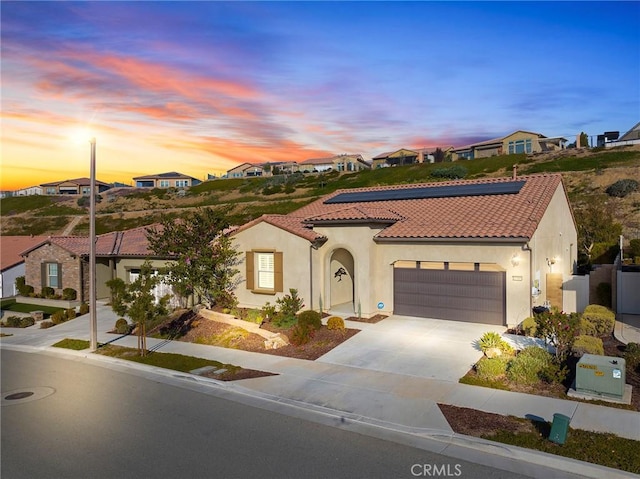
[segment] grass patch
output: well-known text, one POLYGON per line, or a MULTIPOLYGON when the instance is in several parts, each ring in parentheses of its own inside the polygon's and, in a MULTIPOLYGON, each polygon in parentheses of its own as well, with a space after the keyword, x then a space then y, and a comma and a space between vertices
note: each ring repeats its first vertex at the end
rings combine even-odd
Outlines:
POLYGON ((53 200, 52 197, 40 195, 34 195, 30 196, 10 197, 0 199, 0 209, 2 216, 4 216, 31 211, 49 206, 53 204, 53 200))
MULTIPOLYGON (((15 236, 20 235, 24 236, 33 235, 35 236, 44 235, 53 231, 58 231, 66 227, 69 221, 66 216, 50 216, 34 218, 32 217, 4 217, 4 210, 3 213, 3 229, 2 234, 8 236, 15 236)), ((23 198, 31 198, 29 197, 20 197, 23 198)))
POLYGON ((30 304, 26 303, 17 303, 14 299, 14 303, 6 305, 2 305, 3 310, 15 312, 30 313, 34 311, 43 311, 46 316, 50 315, 58 311, 64 310, 64 308, 30 304))
POLYGON ((241 369, 240 367, 211 360, 178 354, 170 353, 148 352, 146 356, 140 356, 137 349, 111 345, 106 345, 98 349, 98 354, 127 360, 152 366, 183 372, 187 372, 207 366, 212 366, 219 369, 224 368, 230 371, 241 369))
POLYGON ((638 441, 619 437, 612 434, 600 433, 588 431, 569 429, 566 442, 561 446, 552 442, 547 439, 551 426, 547 423, 533 423, 537 430, 536 432, 520 432, 500 431, 484 438, 497 442, 540 451, 574 459, 630 472, 636 474, 640 473, 640 454, 632 453, 638 449, 638 441))
POLYGON ((502 390, 510 390, 507 384, 502 381, 498 380, 494 380, 484 379, 474 376, 467 375, 459 379, 459 383, 468 385, 485 387, 502 390))
POLYGON ((74 350, 82 350, 90 348, 90 342, 87 340, 82 340, 66 338, 52 345, 52 347, 64 348, 74 350))
POLYGON ((593 170, 600 170, 615 166, 619 166, 624 164, 637 165, 640 161, 640 152, 634 151, 611 151, 592 155, 585 157, 574 157, 576 156, 558 158, 548 161, 533 164, 523 168, 522 174, 548 172, 580 171, 593 170))
POLYGON ((237 327, 233 327, 226 330, 221 334, 210 336, 199 336, 195 341, 196 343, 216 346, 228 348, 236 348, 236 345, 244 339, 248 337, 249 333, 247 330, 237 327))

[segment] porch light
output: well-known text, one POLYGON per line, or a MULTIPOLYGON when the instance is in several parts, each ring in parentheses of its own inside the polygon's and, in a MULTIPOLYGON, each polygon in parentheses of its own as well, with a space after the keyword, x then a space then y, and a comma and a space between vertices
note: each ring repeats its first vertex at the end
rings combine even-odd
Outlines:
POLYGON ((515 267, 519 265, 520 263, 520 258, 518 254, 519 253, 514 253, 511 258, 511 264, 515 267))

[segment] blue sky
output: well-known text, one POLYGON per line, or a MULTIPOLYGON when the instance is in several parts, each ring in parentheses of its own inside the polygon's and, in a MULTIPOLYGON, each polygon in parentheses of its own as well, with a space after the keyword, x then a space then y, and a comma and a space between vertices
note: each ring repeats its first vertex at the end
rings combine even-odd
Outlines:
POLYGON ((582 130, 591 136, 612 130, 626 131, 640 120, 640 2, 7 2, 1 2, 2 65, 2 190, 87 175, 88 141, 78 145, 69 140, 72 131, 87 127, 98 141, 98 180, 130 183, 133 176, 176 170, 203 180, 207 173, 219 174, 242 162, 288 161, 344 153, 362 153, 366 159, 388 150, 465 144, 503 136, 519 128, 573 140, 582 130))

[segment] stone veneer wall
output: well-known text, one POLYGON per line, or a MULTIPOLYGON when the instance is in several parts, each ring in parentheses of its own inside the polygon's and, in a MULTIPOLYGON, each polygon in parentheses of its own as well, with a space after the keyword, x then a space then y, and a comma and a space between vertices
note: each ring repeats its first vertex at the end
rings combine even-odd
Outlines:
POLYGON ((81 271, 81 261, 79 257, 73 255, 69 252, 58 246, 53 244, 46 244, 29 253, 25 260, 25 278, 26 284, 33 286, 35 292, 40 293, 43 287, 42 268, 42 263, 58 263, 62 265, 62 283, 60 288, 55 289, 55 293, 61 295, 64 288, 74 288, 78 294, 78 300, 83 301, 87 301, 86 289, 81 287, 81 281, 83 274, 81 271))

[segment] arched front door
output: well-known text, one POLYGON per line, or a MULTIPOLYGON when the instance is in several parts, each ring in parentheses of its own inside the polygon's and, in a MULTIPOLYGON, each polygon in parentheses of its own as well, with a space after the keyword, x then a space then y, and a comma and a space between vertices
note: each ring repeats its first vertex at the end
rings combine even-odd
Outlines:
POLYGON ((336 250, 331 254, 330 265, 330 306, 345 305, 350 304, 352 309, 354 305, 354 259, 350 252, 345 249, 341 248, 336 250))

